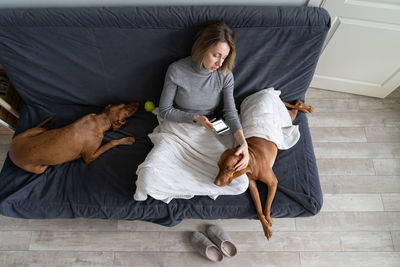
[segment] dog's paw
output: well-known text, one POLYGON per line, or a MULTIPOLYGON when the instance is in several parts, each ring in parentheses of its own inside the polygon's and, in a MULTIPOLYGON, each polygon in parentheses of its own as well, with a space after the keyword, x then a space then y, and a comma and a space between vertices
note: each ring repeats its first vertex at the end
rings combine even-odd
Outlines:
POLYGON ((267 226, 265 230, 264 228, 264 231, 265 235, 268 240, 272 237, 272 230, 270 226, 267 226))
POLYGON ((265 218, 270 226, 272 226, 274 223, 273 219, 269 216, 265 216, 265 218))
POLYGON ((268 240, 272 235, 272 230, 270 225, 266 218, 263 216, 261 219, 262 226, 264 231, 264 233, 268 240))
POLYGON ((120 139, 120 144, 123 145, 131 145, 135 142, 135 138, 133 137, 127 137, 120 139))
POLYGON ((314 108, 311 106, 309 106, 303 103, 302 101, 298 100, 295 105, 296 109, 305 113, 312 113, 314 112, 314 108))

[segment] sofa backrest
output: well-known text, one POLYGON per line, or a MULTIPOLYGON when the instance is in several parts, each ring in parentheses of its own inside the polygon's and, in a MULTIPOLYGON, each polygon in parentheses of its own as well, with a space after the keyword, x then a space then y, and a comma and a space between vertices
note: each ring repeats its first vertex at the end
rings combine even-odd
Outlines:
POLYGON ((26 103, 42 105, 74 104, 102 106, 111 103, 152 100, 158 102, 168 65, 176 60, 189 55, 195 33, 210 21, 223 20, 235 29, 237 38, 237 58, 234 72, 237 106, 248 94, 272 86, 282 91, 281 97, 288 102, 303 98, 312 78, 325 37, 330 25, 330 18, 327 12, 321 8, 293 7, 189 6, 187 7, 130 7, 108 8, 22 9, 0 9, 0 60, 11 80, 26 103))

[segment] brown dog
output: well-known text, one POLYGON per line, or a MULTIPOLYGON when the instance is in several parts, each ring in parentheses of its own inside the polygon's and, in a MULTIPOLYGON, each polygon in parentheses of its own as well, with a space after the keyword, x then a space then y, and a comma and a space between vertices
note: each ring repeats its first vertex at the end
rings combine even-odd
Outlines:
POLYGON ((111 141, 100 147, 105 132, 111 128, 115 131, 126 123, 126 119, 134 114, 140 105, 137 101, 126 105, 122 104, 113 106, 109 104, 101 114, 89 114, 79 119, 73 123, 62 128, 49 130, 41 127, 55 117, 48 118, 33 128, 27 130, 14 137, 11 142, 9 151, 9 155, 14 164, 27 171, 38 174, 42 173, 47 169, 49 165, 55 165, 74 160, 82 157, 87 164, 98 158, 101 154, 115 146, 120 145, 131 145, 135 141, 134 137, 127 137, 111 141))
MULTIPOLYGON (((246 138, 250 159, 247 167, 241 171, 235 172, 234 167, 240 160, 242 156, 240 155, 234 155, 237 149, 235 148, 224 151, 219 160, 218 165, 220 170, 214 182, 218 186, 225 186, 231 183, 231 181, 245 173, 248 175, 249 181, 249 188, 259 219, 261 222, 265 235, 268 239, 272 236, 272 232, 271 228, 273 221, 270 215, 271 206, 277 189, 278 181, 272 169, 277 155, 278 149, 274 143, 263 138, 255 137, 246 138), (268 186, 268 192, 265 206, 263 214, 259 193, 256 184, 256 180, 263 182, 268 186)), ((309 113, 313 112, 313 108, 304 104, 300 101, 297 101, 295 105, 291 105, 284 102, 285 106, 289 107, 294 109, 288 111, 292 121, 296 118, 298 110, 309 113)))

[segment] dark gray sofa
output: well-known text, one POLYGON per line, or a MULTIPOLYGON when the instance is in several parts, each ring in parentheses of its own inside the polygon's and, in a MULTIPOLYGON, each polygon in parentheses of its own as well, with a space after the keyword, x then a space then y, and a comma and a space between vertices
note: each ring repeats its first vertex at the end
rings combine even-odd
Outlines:
MULTIPOLYGON (((235 96, 237 108, 245 97, 261 89, 272 86, 282 91, 282 100, 289 102, 304 98, 314 72, 330 23, 330 17, 326 11, 318 8, 290 7, 197 6, 193 7, 154 7, 35 9, 0 9, 0 61, 24 101, 16 133, 26 130, 52 114, 56 118, 45 127, 50 128, 63 126, 88 113, 101 111, 106 105, 136 101, 143 103, 148 100, 158 103, 166 70, 169 64, 176 60, 189 55, 194 35, 207 22, 223 19, 237 31, 237 59, 234 71, 235 83, 235 96)), ((169 226, 175 225, 185 218, 215 219, 220 218, 257 218, 249 192, 236 196, 221 196, 214 200, 204 196, 188 200, 176 199, 167 204, 151 198, 143 202, 133 201, 137 166, 144 160, 153 145, 147 136, 157 124, 155 116, 141 108, 128 122, 128 126, 115 132, 107 132, 104 141, 125 136, 134 136, 137 140, 134 145, 115 147, 88 166, 81 159, 49 168, 43 175, 35 175, 24 171, 15 166, 7 156, 0 177, 0 213, 6 216, 28 218, 70 218, 74 217, 103 218, 149 221, 169 226)), ((316 215, 321 208, 323 200, 311 138, 305 114, 300 114, 294 123, 300 125, 301 139, 294 147, 286 151, 279 151, 274 170, 279 181, 278 189, 272 208, 272 217, 291 217, 316 215)), ((267 189, 264 184, 258 184, 261 196, 265 200, 267 189)))

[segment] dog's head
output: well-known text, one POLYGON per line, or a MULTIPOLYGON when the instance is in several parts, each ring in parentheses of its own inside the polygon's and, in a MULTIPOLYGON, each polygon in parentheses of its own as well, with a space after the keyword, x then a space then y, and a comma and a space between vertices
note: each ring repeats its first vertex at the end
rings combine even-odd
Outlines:
POLYGON ((241 155, 235 155, 237 148, 233 148, 227 150, 223 152, 218 162, 219 172, 214 182, 217 186, 225 186, 229 184, 236 178, 240 176, 246 172, 247 171, 246 167, 244 170, 239 171, 235 171, 234 168, 237 163, 241 160, 243 156, 241 155))
POLYGON ((106 113, 111 123, 111 128, 112 126, 113 131, 115 131, 122 126, 126 124, 126 118, 130 117, 131 116, 136 112, 139 107, 139 102, 133 102, 128 104, 112 105, 107 105, 105 109, 104 113, 106 113))

